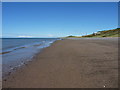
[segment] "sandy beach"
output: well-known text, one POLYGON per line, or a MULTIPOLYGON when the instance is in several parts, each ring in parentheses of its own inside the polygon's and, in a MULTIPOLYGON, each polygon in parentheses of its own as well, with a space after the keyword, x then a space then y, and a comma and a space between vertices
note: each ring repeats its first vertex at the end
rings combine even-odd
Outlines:
POLYGON ((59 40, 52 44, 51 46, 44 49, 34 57, 32 61, 27 64, 23 67, 17 70, 13 73, 9 75, 6 79, 3 79, 3 88, 117 88, 118 86, 118 43, 117 38, 103 38, 99 39, 69 39, 59 40))

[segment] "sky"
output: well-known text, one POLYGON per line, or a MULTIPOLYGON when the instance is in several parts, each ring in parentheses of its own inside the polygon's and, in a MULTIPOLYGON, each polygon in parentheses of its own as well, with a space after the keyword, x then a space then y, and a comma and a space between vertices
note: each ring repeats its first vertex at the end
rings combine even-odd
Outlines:
POLYGON ((3 29, 2 36, 7 38, 26 37, 36 37, 34 38, 40 37, 42 38, 47 37, 45 38, 54 37, 63 37, 71 35, 75 36, 79 36, 93 33, 94 32, 105 30, 114 29, 118 27, 118 3, 116 2, 4 2, 2 5, 2 27, 3 29))

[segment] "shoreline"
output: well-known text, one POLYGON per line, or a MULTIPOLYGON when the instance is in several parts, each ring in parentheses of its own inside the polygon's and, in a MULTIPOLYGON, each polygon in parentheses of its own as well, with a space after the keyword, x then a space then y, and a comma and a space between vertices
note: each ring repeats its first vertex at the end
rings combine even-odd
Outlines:
POLYGON ((116 63, 117 65, 117 42, 113 40, 114 41, 94 40, 81 39, 77 40, 63 39, 65 40, 58 40, 51 44, 49 47, 45 48, 34 56, 32 61, 19 69, 15 71, 16 72, 12 74, 5 80, 3 80, 3 88, 8 88, 6 87, 15 88, 67 88, 106 88, 114 88, 119 87, 115 84, 118 82, 117 79, 117 73, 118 75, 117 68, 118 70, 116 63), (100 50, 99 52, 95 50, 100 50), (83 42, 84 43, 86 44, 84 46, 83 42), (90 50, 91 51, 93 52, 91 54, 90 50), (102 56, 100 58, 99 54, 100 55, 102 56), (112 60, 115 58, 115 61, 112 60), (111 71, 108 70, 111 69, 111 71), (92 48, 87 48, 90 47, 92 48), (110 81, 112 80, 113 82, 110 81), (23 84, 21 83, 24 82, 23 84))
MULTIPOLYGON (((46 48, 51 46, 54 42, 59 41, 57 40, 53 42, 48 46, 44 47, 40 49, 35 53, 32 55, 31 54, 31 58, 23 60, 21 60, 21 63, 13 67, 11 65, 8 67, 12 69, 10 70, 9 70, 6 72, 5 73, 6 69, 3 73, 2 71, 2 76, 3 80, 6 80, 10 75, 14 73, 18 70, 25 67, 27 65, 31 62, 35 60, 33 59, 39 54, 46 48)), ((12 52, 11 50, 10 52, 12 52)), ((40 45, 39 44, 39 46, 40 46, 40 45)), ((5 66, 4 65, 4 67, 5 67, 5 66)))

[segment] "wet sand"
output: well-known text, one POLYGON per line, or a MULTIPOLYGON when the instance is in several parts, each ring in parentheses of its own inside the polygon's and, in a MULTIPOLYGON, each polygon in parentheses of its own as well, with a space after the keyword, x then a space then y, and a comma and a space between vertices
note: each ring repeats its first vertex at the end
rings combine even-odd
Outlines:
POLYGON ((77 40, 71 39, 60 40, 53 43, 50 47, 46 48, 41 52, 35 56, 33 61, 29 63, 22 68, 17 70, 15 73, 11 74, 5 79, 3 81, 3 88, 117 88, 118 86, 118 42, 116 38, 108 38, 106 39, 81 39, 77 40))

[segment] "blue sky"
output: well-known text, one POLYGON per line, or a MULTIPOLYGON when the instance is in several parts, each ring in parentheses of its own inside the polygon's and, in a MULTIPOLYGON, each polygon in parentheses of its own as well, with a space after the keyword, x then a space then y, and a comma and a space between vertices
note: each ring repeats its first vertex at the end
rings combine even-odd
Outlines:
POLYGON ((83 35, 88 34, 102 30, 106 30, 113 29, 118 27, 118 9, 117 2, 72 2, 27 2, 4 2, 3 5, 3 13, 2 11, 3 19, 3 37, 62 37, 70 35, 74 35, 79 36, 83 35))

